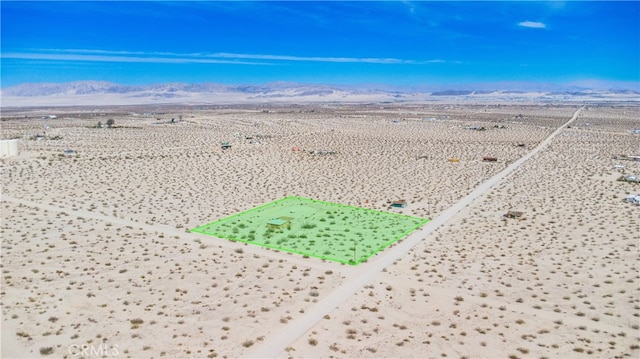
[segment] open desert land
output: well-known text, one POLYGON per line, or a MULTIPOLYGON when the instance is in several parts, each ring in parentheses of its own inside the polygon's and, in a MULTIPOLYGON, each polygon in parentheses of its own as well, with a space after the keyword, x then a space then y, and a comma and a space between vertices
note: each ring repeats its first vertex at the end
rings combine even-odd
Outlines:
MULTIPOLYGON (((623 201, 626 195, 640 191, 638 185, 617 181, 621 173, 613 168, 612 154, 636 152, 640 147, 640 139, 627 130, 637 124, 637 109, 586 108, 570 128, 565 130, 544 150, 474 204, 466 208, 431 238, 427 238, 342 305, 286 349, 293 357, 413 357, 417 355, 428 357, 538 357, 583 357, 606 358, 637 357, 640 346, 639 239, 640 219, 639 208, 623 201), (522 219, 508 219, 503 216, 510 210, 524 212, 522 219)), ((625 173, 639 173, 640 162, 623 162, 625 173)))
POLYGON ((640 193, 638 184, 616 181, 623 173, 640 174, 640 162, 622 161, 625 169, 614 169, 613 155, 638 154, 640 138, 631 133, 640 114, 637 106, 588 106, 533 157, 378 274, 375 265, 401 242, 356 267, 187 232, 193 228, 289 195, 433 219, 531 151, 572 118, 582 105, 447 104, 177 106, 26 109, 2 109, 2 138, 21 138, 19 156, 2 160, 2 357, 260 357, 275 349, 279 357, 637 357, 640 346, 640 297, 638 261, 639 207, 623 202, 626 195, 640 193), (374 277, 353 295, 342 299, 336 293, 362 272, 374 277), (270 345, 270 339, 292 331, 301 322, 311 330, 293 333, 291 342, 281 349, 270 345), (511 210, 523 212, 523 218, 507 219, 502 215, 511 210), (406 208, 389 208, 391 200, 406 199, 406 208), (315 311, 324 314, 318 322, 304 322, 315 311), (115 120, 114 128, 96 128, 110 119, 115 120), (103 351, 78 353, 82 347, 103 351), (496 157, 496 162, 484 162, 482 157, 496 157))

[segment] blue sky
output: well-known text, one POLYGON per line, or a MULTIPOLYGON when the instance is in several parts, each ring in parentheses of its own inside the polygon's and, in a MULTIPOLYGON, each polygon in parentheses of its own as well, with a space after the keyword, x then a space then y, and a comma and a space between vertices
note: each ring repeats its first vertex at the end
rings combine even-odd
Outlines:
POLYGON ((30 82, 60 82, 84 80, 110 81, 125 84, 146 84, 166 82, 215 82, 232 84, 283 81, 338 84, 383 84, 405 86, 477 83, 511 83, 602 84, 640 89, 640 1, 547 1, 490 2, 428 1, 325 2, 311 1, 208 2, 200 1, 153 2, 108 1, 98 2, 27 2, 2 0, 1 6, 1 87, 30 82))

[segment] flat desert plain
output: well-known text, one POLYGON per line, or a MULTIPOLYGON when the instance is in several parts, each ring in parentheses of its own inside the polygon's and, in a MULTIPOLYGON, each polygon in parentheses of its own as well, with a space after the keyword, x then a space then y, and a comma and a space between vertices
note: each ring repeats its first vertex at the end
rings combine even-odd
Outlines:
POLYGON ((2 159, 1 254, 2 357, 117 358, 359 357, 550 358, 619 358, 640 356, 640 208, 624 201, 629 194, 640 194, 640 184, 617 180, 624 175, 640 175, 640 162, 613 158, 640 154, 640 137, 631 131, 639 126, 640 110, 637 105, 400 104, 377 104, 102 107, 2 109, 2 138, 21 138, 19 156, 2 159), (190 232, 194 228, 287 196, 296 196, 431 219, 415 232, 356 267, 190 232), (389 206, 396 199, 408 202, 404 209, 389 206), (97 128, 112 119, 114 126, 97 128))

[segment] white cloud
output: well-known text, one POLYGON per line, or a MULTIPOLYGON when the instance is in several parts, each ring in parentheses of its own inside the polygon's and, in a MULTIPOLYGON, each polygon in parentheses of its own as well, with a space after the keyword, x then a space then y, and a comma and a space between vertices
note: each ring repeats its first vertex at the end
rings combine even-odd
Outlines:
POLYGON ((392 58, 365 58, 343 57, 313 57, 297 56, 281 55, 259 54, 217 53, 215 54, 205 55, 214 58, 229 58, 244 59, 265 60, 288 61, 319 62, 348 63, 366 63, 389 64, 413 64, 420 63, 417 61, 392 58))
POLYGON ((182 53, 160 52, 118 51, 89 49, 31 49, 27 52, 16 52, 2 53, 0 58, 13 59, 52 60, 67 61, 112 62, 145 63, 198 63, 221 64, 264 65, 273 65, 275 61, 280 62, 314 62, 337 63, 361 63, 384 64, 414 64, 421 65, 425 64, 444 63, 449 62, 441 59, 423 60, 421 61, 395 58, 343 57, 298 56, 286 55, 258 54, 224 53, 182 53))
POLYGON ((182 63, 222 64, 255 65, 270 65, 267 63, 227 60, 221 60, 193 57, 176 56, 162 57, 145 55, 137 56, 132 53, 121 53, 121 55, 116 55, 107 51, 95 51, 100 55, 92 55, 85 53, 70 53, 62 50, 62 53, 45 53, 23 52, 11 52, 0 55, 4 59, 44 60, 63 61, 77 61, 100 62, 118 62, 141 63, 173 63, 177 64, 182 63))
POLYGON ((544 29, 546 28, 546 24, 542 23, 543 22, 531 21, 525 21, 518 23, 519 26, 529 28, 544 29))
POLYGON ((80 54, 58 53, 27 53, 17 52, 15 53, 5 53, 1 54, 1 58, 6 59, 48 60, 59 61, 75 61, 98 62, 144 63, 194 63, 217 64, 233 64, 256 65, 270 65, 267 63, 226 60, 222 60, 188 57, 167 57, 145 56, 133 56, 129 55, 125 56, 107 55, 94 55, 80 54))

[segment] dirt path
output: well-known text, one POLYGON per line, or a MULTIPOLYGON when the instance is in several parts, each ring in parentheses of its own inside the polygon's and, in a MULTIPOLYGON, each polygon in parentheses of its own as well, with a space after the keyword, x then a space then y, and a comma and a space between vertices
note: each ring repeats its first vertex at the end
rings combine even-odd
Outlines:
POLYGON ((357 270, 350 274, 342 285, 324 297, 315 305, 298 318, 292 321, 278 333, 267 339, 251 353, 250 357, 261 358, 286 357, 285 349, 322 319, 324 315, 328 314, 370 282, 385 268, 401 257, 423 240, 430 234, 443 225, 463 209, 487 192, 494 186, 516 170, 524 163, 548 146, 552 140, 577 118, 584 106, 575 112, 569 121, 562 125, 530 152, 507 167, 502 171, 481 184, 468 195, 443 212, 430 222, 379 256, 357 267, 357 270))
MULTIPOLYGON (((151 224, 129 220, 86 210, 80 209, 71 209, 49 204, 41 203, 14 197, 4 194, 0 194, 0 203, 5 202, 9 202, 52 212, 56 212, 65 213, 72 216, 96 220, 121 226, 136 228, 152 233, 163 233, 167 237, 171 237, 184 243, 196 243, 203 242, 209 244, 214 237, 204 234, 187 232, 183 229, 174 228, 167 225, 155 223, 151 224)), ((349 266, 345 266, 336 270, 335 263, 312 260, 281 251, 267 251, 262 247, 233 242, 225 239, 218 239, 214 244, 229 250, 236 250, 240 245, 248 256, 253 255, 267 256, 276 259, 282 259, 294 264, 315 269, 328 270, 333 270, 334 272, 347 273, 353 268, 349 266)), ((188 253, 179 256, 188 256, 188 253)))

